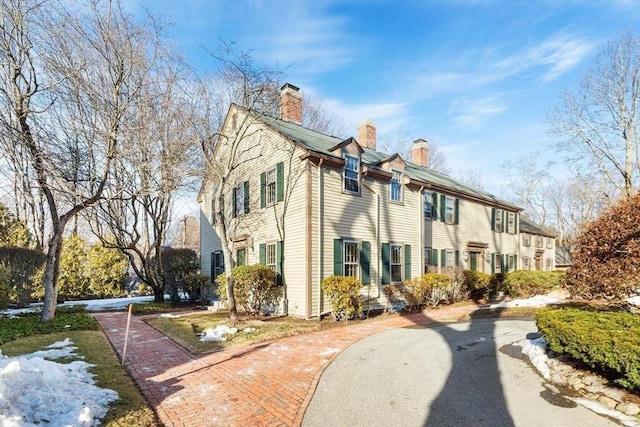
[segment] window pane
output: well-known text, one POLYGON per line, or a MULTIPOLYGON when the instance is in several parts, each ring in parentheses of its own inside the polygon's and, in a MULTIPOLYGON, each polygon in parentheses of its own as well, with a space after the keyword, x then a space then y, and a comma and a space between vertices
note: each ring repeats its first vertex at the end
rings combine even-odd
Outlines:
POLYGON ((360 162, 358 158, 346 155, 345 157, 344 178, 343 176, 344 186, 344 190, 351 192, 359 192, 359 166, 360 162))
POLYGON ((394 282, 401 282, 402 280, 401 270, 401 266, 399 265, 392 265, 391 268, 391 281, 394 282))
POLYGON ((427 219, 432 219, 432 196, 430 192, 424 192, 423 195, 423 200, 424 218, 427 219))
POLYGON ((449 197, 446 197, 445 202, 446 203, 445 208, 446 206, 445 215, 445 222, 449 223, 453 223, 454 221, 454 199, 449 197))
POLYGON ((275 168, 266 172, 266 204, 272 204, 276 202, 276 170, 275 168))
POLYGON ((274 244, 270 244, 266 246, 266 263, 271 269, 275 271, 276 269, 276 245, 274 244))
POLYGON ((358 242, 344 242, 344 276, 358 277, 358 242))

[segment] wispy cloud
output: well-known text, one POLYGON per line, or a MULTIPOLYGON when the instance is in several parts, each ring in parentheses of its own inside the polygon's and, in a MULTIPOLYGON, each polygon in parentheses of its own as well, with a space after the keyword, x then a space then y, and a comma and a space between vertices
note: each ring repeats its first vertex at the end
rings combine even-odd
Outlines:
POLYGON ((479 129, 490 119, 506 110, 507 106, 503 99, 499 95, 487 96, 489 97, 480 98, 462 97, 453 99, 451 103, 450 112, 453 117, 453 121, 457 127, 463 128, 467 130, 472 129, 479 129))
POLYGON ((404 103, 376 103, 354 104, 346 104, 340 101, 333 99, 326 99, 325 103, 329 111, 333 112, 345 122, 347 135, 356 135, 358 124, 365 119, 374 122, 379 132, 388 133, 396 132, 401 129, 407 120, 409 106, 404 103))
POLYGON ((580 63, 594 48, 594 44, 584 38, 562 34, 556 34, 536 45, 506 57, 495 64, 494 70, 500 74, 507 76, 540 70, 539 80, 547 82, 554 80, 580 63))

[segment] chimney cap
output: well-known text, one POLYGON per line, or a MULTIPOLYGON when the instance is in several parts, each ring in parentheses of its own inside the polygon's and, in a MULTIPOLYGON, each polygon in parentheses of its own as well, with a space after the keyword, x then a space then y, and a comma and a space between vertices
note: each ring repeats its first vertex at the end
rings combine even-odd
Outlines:
POLYGON ((289 88, 297 92, 301 89, 300 88, 290 83, 286 83, 281 87, 281 91, 283 91, 288 88, 289 88))

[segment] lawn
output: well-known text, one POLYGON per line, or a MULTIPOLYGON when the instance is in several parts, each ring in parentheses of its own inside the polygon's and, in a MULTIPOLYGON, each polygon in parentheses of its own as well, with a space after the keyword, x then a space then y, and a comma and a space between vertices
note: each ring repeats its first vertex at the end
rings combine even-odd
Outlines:
MULTIPOLYGON (((389 315, 375 315, 367 319, 348 322, 336 322, 328 317, 319 322, 315 320, 307 320, 291 317, 261 317, 241 316, 239 322, 236 326, 239 333, 227 336, 227 341, 220 342, 206 341, 201 343, 200 338, 207 328, 214 328, 219 325, 231 326, 228 317, 228 311, 209 312, 205 311, 196 313, 182 314, 174 312, 170 317, 157 317, 147 320, 150 325, 194 354, 198 354, 221 350, 237 346, 253 344, 285 337, 313 332, 330 328, 346 327, 364 322, 376 321, 389 315), (243 332, 246 328, 251 328, 253 332, 243 332)), ((533 317, 536 309, 528 308, 504 308, 476 312, 472 317, 501 317, 505 318, 522 317, 533 317)), ((471 319, 467 313, 457 320, 466 321, 471 319)))
POLYGON ((259 317, 241 316, 237 326, 238 334, 227 335, 227 341, 219 342, 210 341, 200 342, 200 334, 204 333, 207 328, 214 328, 219 325, 231 326, 228 316, 228 311, 219 311, 217 312, 206 312, 191 314, 176 314, 177 317, 159 317, 148 320, 149 324, 187 349, 194 354, 210 352, 237 346, 246 345, 273 340, 279 338, 312 332, 340 326, 343 324, 328 320, 321 321, 300 319, 291 317, 259 317), (243 332, 249 328, 252 332, 243 332))

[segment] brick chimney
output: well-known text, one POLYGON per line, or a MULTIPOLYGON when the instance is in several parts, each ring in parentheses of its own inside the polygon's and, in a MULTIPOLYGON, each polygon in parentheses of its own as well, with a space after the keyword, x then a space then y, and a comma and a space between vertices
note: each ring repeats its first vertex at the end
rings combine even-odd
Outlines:
POLYGON ((411 149, 411 161, 415 164, 422 166, 429 167, 429 152, 428 143, 423 139, 419 139, 413 142, 411 149))
POLYGON ((357 140, 361 147, 367 147, 376 150, 376 128, 375 124, 369 121, 362 121, 358 126, 358 136, 357 140))
POLYGON ((280 109, 280 119, 286 121, 293 122, 298 124, 302 124, 302 96, 299 92, 299 88, 289 83, 285 83, 281 88, 280 109))

